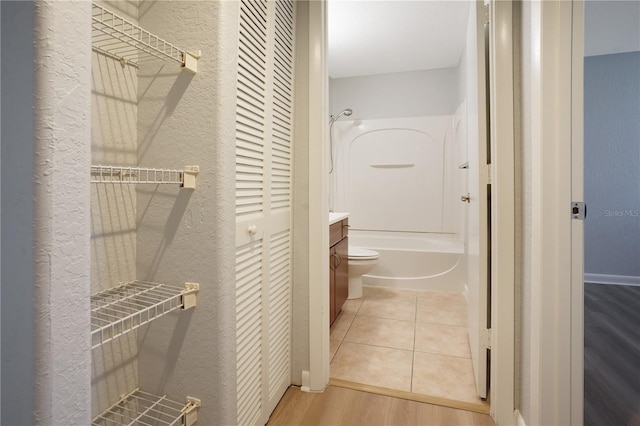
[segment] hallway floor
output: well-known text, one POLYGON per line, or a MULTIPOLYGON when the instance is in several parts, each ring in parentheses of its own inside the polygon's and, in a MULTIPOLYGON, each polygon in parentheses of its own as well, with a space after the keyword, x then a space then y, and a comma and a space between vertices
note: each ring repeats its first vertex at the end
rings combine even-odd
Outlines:
POLYGON ((584 424, 588 426, 611 425, 640 425, 640 286, 608 285, 585 283, 584 290, 584 392, 584 424))
POLYGON ((341 313, 332 326, 330 335, 331 351, 330 378, 418 394, 488 406, 487 402, 477 398, 467 335, 467 306, 463 295, 455 293, 409 291, 369 287, 364 287, 364 295, 361 299, 347 300, 341 313))
POLYGON ((298 387, 290 387, 281 400, 268 421, 267 426, 311 425, 326 426, 354 426, 358 425, 369 426, 413 426, 424 425, 453 426, 495 426, 495 422, 489 415, 380 395, 332 386, 329 386, 323 393, 302 392, 298 387))

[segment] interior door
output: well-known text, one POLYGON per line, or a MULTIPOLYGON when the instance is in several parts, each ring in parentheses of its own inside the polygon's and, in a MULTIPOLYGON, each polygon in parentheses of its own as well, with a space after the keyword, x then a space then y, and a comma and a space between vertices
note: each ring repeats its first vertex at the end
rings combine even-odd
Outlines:
POLYGON ((470 93, 468 106, 470 119, 468 125, 469 138, 468 149, 468 188, 469 192, 467 221, 468 287, 468 333, 477 392, 482 399, 487 397, 488 352, 490 348, 490 264, 491 242, 490 215, 491 202, 489 124, 489 87, 488 53, 489 37, 488 13, 482 0, 475 3, 477 59, 475 63, 477 67, 477 99, 470 93))
POLYGON ((291 200, 294 64, 294 38, 295 4, 289 0, 267 1, 243 0, 239 2, 239 35, 236 119, 236 297, 237 420, 240 425, 264 425, 291 382, 291 200))
MULTIPOLYGON (((584 211, 575 216, 571 226, 571 344, 571 425, 584 425, 584 225, 582 213, 586 213, 586 206, 584 211)), ((571 127, 571 159, 572 163, 571 190, 572 201, 580 202, 584 200, 584 66, 584 2, 573 0, 572 5, 572 60, 571 69, 572 91, 571 108, 572 112, 571 127)))

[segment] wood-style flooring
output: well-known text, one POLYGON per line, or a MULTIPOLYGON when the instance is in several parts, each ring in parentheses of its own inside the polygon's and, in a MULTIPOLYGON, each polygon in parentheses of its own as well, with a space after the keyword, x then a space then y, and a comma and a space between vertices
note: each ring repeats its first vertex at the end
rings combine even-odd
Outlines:
POLYGON ((381 426, 415 426, 419 425, 458 426, 495 426, 493 419, 488 415, 444 407, 387 396, 380 395, 333 386, 329 386, 323 393, 311 393, 303 392, 297 387, 290 387, 281 400, 268 422, 268 426, 289 425, 316 425, 339 426, 346 425, 381 426))
POLYGON ((640 286, 604 285, 585 283, 584 335, 585 341, 584 359, 585 367, 585 377, 584 422, 586 426, 617 425, 640 426, 640 286))

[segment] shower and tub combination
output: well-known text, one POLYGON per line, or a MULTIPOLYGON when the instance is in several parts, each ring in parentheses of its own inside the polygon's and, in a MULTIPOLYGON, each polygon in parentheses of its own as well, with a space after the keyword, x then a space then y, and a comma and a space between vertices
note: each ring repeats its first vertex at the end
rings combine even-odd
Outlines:
POLYGON ((330 184, 331 205, 335 211, 349 212, 349 246, 369 249, 379 254, 379 259, 362 278, 363 285, 419 290, 465 292, 466 272, 464 241, 466 204, 460 202, 460 194, 466 193, 466 174, 457 166, 465 160, 466 149, 455 129, 454 115, 362 120, 337 120, 343 116, 350 116, 352 111, 348 109, 331 118, 332 166, 330 184))

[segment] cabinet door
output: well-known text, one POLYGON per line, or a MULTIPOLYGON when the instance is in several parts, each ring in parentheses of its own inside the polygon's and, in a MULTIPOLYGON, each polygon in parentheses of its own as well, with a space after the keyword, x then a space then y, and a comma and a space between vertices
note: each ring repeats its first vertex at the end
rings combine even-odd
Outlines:
POLYGON ((341 311, 342 307, 348 296, 348 237, 344 237, 335 247, 336 255, 338 259, 338 264, 335 270, 335 311, 336 317, 341 311))
POLYGON ((336 281, 335 276, 335 264, 337 259, 336 254, 335 247, 331 247, 329 252, 329 256, 330 274, 329 272, 330 280, 330 298, 329 303, 330 309, 330 313, 329 317, 330 321, 330 325, 332 325, 337 315, 335 307, 336 307, 335 298, 336 297, 335 288, 336 281))

